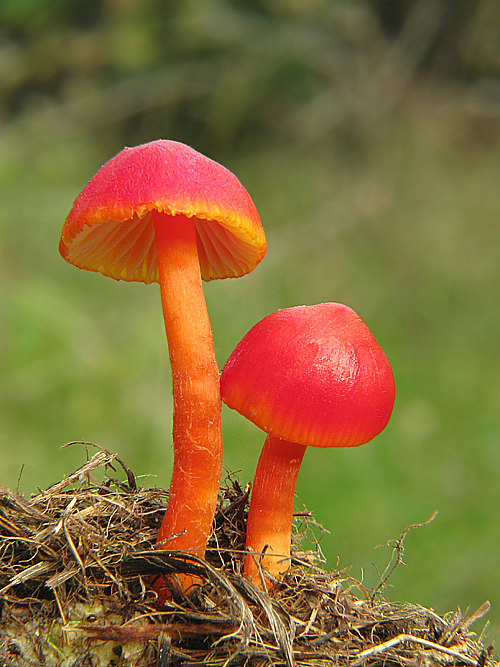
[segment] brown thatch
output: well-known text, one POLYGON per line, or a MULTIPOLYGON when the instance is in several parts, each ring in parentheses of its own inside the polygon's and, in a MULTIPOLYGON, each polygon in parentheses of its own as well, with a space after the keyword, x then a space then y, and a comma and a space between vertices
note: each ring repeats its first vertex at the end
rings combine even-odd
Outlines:
MULTIPOLYGON (((469 627, 489 609, 488 603, 467 619, 458 610, 443 617, 416 605, 391 603, 383 599, 384 584, 394 564, 399 562, 405 533, 395 542, 395 560, 375 591, 367 591, 345 571, 327 572, 322 569, 319 549, 300 553, 297 546, 291 571, 267 593, 259 590, 240 575, 244 558, 244 532, 249 493, 230 475, 220 493, 214 531, 205 560, 180 552, 156 552, 153 547, 168 495, 163 489, 137 487, 134 473, 115 456, 100 448, 76 473, 27 500, 0 486, 0 591, 2 607, 0 626, 0 667, 93 667, 203 665, 216 667, 226 665, 351 665, 386 665, 391 666, 464 665, 487 667, 494 664, 491 647, 484 647, 469 627), (157 609, 151 583, 158 575, 167 575, 173 591, 163 609, 157 609), (175 574, 185 572, 197 575, 203 583, 187 597, 175 586, 175 574), (116 464, 125 472, 117 475, 116 464)), ((311 534, 315 519, 305 511, 298 516, 299 534, 311 534)))

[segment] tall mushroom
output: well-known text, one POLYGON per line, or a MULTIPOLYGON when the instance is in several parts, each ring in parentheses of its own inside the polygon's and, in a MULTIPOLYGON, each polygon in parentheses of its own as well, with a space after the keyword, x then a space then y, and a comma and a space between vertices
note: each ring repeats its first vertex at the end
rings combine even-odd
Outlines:
POLYGON ((264 318, 245 335, 228 359, 221 376, 222 401, 268 433, 255 474, 247 525, 246 547, 251 551, 245 561, 245 574, 260 586, 260 579, 256 559, 276 578, 284 573, 290 565, 290 545, 295 485, 306 446, 325 447, 348 447, 362 445, 384 430, 392 411, 395 395, 394 379, 389 361, 368 328, 352 309, 336 302, 281 310, 264 318))
POLYGON ((125 148, 102 167, 78 196, 64 224, 59 250, 65 260, 80 268, 98 272, 118 280, 160 283, 161 297, 173 379, 173 435, 174 461, 168 505, 158 536, 158 548, 189 550, 203 556, 214 516, 222 463, 219 375, 201 280, 241 276, 253 270, 265 254, 266 242, 259 216, 250 196, 236 177, 222 166, 179 142, 159 140, 132 148, 125 148))

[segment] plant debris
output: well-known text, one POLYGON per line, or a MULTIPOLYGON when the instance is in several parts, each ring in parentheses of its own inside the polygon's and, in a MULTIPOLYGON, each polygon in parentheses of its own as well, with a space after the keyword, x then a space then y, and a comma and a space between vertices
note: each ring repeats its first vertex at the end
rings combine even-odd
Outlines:
MULTIPOLYGON (((467 618, 459 609, 442 617, 427 609, 408 603, 397 604, 382 599, 383 584, 370 593, 345 571, 325 572, 319 547, 314 542, 315 518, 305 510, 296 517, 296 538, 312 538, 314 549, 304 552, 296 539, 291 570, 267 592, 256 588, 242 576, 245 553, 245 525, 250 488, 242 488, 231 474, 220 492, 213 533, 204 560, 184 552, 154 550, 154 544, 169 494, 162 489, 138 487, 134 474, 117 456, 99 448, 77 472, 27 500, 10 490, 0 486, 0 667, 173 667, 177 665, 217 667, 226 665, 303 667, 332 665, 405 667, 450 666, 493 667, 492 647, 484 647, 469 627, 489 611, 489 602, 467 618), (151 583, 162 575, 170 588, 170 596, 160 609, 151 583), (185 595, 176 583, 176 573, 193 574, 201 583, 185 595), (126 482, 118 479, 118 465, 122 467, 126 482)), ((406 530, 395 544, 396 562, 400 562, 406 530)))

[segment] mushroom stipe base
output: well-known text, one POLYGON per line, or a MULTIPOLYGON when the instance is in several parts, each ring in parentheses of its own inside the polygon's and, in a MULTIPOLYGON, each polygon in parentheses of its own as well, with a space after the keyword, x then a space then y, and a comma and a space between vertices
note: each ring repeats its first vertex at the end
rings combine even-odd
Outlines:
MULTIPOLYGON (((207 550, 206 561, 182 552, 160 552, 153 549, 169 493, 161 489, 138 487, 133 472, 114 455, 99 448, 77 472, 27 500, 0 486, 0 592, 2 604, 0 623, 0 666, 5 667, 130 667, 180 665, 221 667, 228 665, 348 666, 377 665, 399 666, 462 665, 489 667, 496 664, 491 647, 485 647, 469 627, 489 610, 488 603, 470 617, 464 617, 459 610, 441 617, 432 611, 410 603, 390 603, 382 597, 383 589, 368 592, 345 571, 324 571, 319 551, 300 551, 300 544, 292 545, 293 565, 281 581, 267 594, 241 576, 244 559, 245 529, 249 492, 231 475, 220 490, 214 531, 207 550), (175 589, 162 610, 156 608, 150 583, 156 576, 167 576, 174 583, 176 573, 187 573, 200 577, 204 584, 188 597, 175 589)), ((302 533, 317 525, 307 511, 297 518, 302 533)))

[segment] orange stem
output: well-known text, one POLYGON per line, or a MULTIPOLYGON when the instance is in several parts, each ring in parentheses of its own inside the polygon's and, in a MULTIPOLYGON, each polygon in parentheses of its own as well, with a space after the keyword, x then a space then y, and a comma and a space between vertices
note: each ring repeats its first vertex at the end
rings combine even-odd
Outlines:
POLYGON ((213 522, 222 467, 222 442, 219 374, 201 279, 194 220, 181 215, 171 216, 154 210, 152 214, 155 230, 162 304, 172 372, 173 390, 173 436, 174 462, 168 504, 157 540, 157 548, 185 550, 203 557, 213 522))
POLYGON ((257 585, 261 587, 261 579, 256 561, 277 578, 290 567, 290 549, 295 487, 300 467, 306 447, 302 445, 290 442, 268 435, 264 444, 255 473, 248 517, 246 547, 253 551, 246 558, 243 573, 257 585))

